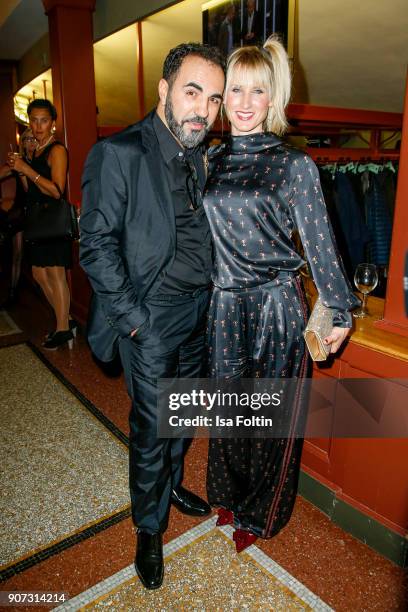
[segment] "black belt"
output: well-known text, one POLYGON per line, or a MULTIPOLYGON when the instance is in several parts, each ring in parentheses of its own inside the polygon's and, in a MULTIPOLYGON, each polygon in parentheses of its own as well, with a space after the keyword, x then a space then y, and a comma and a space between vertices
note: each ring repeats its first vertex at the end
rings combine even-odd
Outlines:
POLYGON ((211 289, 212 285, 207 286, 198 288, 192 292, 188 292, 177 294, 157 294, 153 296, 145 298, 147 302, 157 301, 180 302, 184 301, 190 298, 194 299, 203 293, 211 289))

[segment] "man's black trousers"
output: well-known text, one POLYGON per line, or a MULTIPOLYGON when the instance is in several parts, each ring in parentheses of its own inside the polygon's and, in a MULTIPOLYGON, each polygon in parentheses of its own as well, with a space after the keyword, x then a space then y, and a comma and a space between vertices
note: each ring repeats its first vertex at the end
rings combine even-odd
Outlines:
POLYGON ((129 477, 133 520, 138 529, 149 533, 164 532, 168 523, 171 490, 181 484, 183 476, 183 457, 190 441, 183 439, 157 439, 157 381, 161 378, 203 377, 206 315, 209 301, 209 289, 200 289, 191 294, 176 296, 165 295, 152 297, 144 303, 149 311, 150 315, 148 324, 143 326, 133 338, 124 338, 120 344, 120 352, 129 394, 132 399, 130 418, 129 477))

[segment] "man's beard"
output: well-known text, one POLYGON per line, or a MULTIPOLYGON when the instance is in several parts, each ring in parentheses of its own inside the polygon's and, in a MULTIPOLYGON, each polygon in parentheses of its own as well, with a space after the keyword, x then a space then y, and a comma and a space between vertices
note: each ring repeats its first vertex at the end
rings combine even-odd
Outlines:
POLYGON ((180 125, 175 118, 173 111, 173 107, 169 90, 165 105, 165 116, 169 129, 184 147, 189 148, 194 148, 203 141, 210 128, 206 119, 198 116, 194 116, 183 120, 180 125), (184 124, 189 121, 203 125, 205 129, 197 130, 193 130, 189 133, 186 133, 183 129, 184 124))

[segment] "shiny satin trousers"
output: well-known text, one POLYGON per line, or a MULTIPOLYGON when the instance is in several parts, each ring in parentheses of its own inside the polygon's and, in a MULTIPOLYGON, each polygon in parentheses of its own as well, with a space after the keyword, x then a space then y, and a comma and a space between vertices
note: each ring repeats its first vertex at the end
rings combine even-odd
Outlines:
POLYGON ((129 395, 132 399, 130 418, 129 477, 133 522, 139 529, 148 533, 165 532, 168 523, 171 490, 182 483, 184 454, 191 440, 183 439, 161 439, 157 437, 158 408, 157 403, 157 381, 161 378, 180 378, 199 377, 203 375, 205 339, 205 325, 210 292, 206 289, 191 294, 178 296, 158 296, 143 303, 149 311, 149 325, 133 338, 125 338, 121 340, 119 348, 129 395))
MULTIPOLYGON (((208 331, 210 376, 216 379, 302 377, 310 375, 310 362, 306 354, 302 333, 307 319, 307 307, 299 275, 281 271, 274 280, 263 285, 246 290, 226 291, 215 287, 210 305, 208 331)), ((307 400, 299 380, 291 409, 293 416, 287 438, 250 439, 234 438, 219 438, 210 440, 207 480, 208 500, 212 506, 225 508, 234 512, 234 526, 251 532, 260 537, 267 538, 277 534, 290 518, 296 497, 303 438, 289 437, 292 431, 306 420, 307 400)))

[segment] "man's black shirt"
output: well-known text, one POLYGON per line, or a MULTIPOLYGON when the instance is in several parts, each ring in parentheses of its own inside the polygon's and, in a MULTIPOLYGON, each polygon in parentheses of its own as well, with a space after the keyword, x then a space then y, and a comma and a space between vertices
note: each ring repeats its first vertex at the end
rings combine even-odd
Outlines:
POLYGON ((211 280, 212 264, 212 245, 210 229, 201 199, 198 200, 198 209, 194 210, 191 203, 191 189, 187 190, 187 181, 191 173, 185 160, 187 156, 196 168, 199 188, 203 192, 206 179, 202 152, 200 146, 193 149, 183 149, 156 113, 153 118, 153 124, 165 165, 166 172, 172 196, 172 203, 174 207, 176 230, 176 251, 175 258, 164 279, 159 289, 159 294, 176 294, 192 292, 199 288, 208 286, 211 280))

